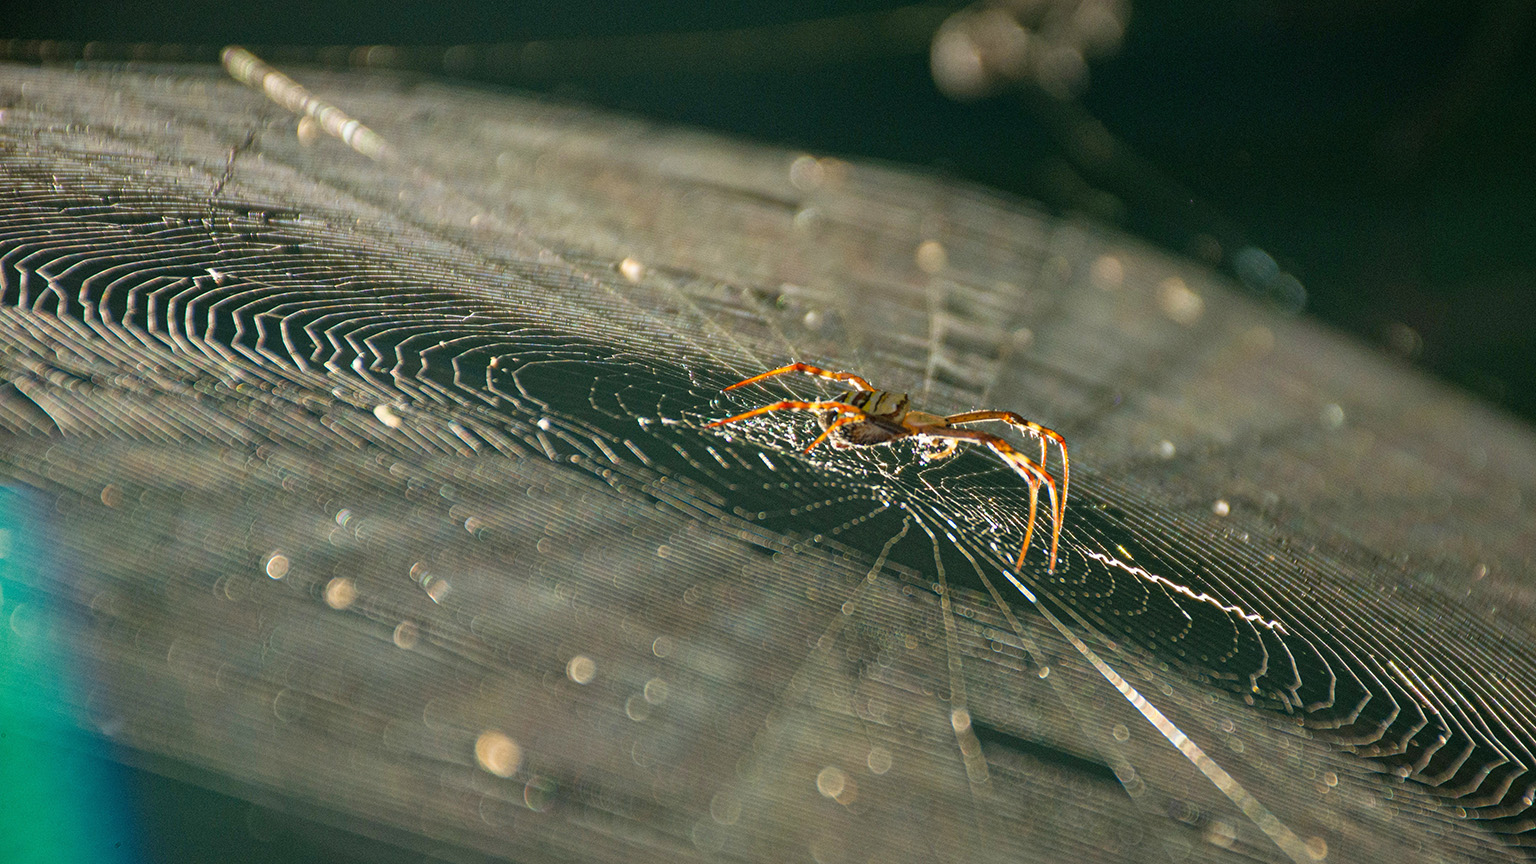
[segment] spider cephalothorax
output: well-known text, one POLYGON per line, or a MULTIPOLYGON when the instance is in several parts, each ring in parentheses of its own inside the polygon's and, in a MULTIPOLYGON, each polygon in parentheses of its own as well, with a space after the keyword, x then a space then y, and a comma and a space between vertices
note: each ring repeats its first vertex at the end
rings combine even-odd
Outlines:
POLYGON ((954 452, 962 442, 970 442, 986 446, 1013 468, 1030 486, 1029 511, 1024 540, 1015 568, 1020 567, 1031 541, 1037 510, 1039 486, 1045 485, 1049 494, 1053 526, 1048 569, 1054 572, 1069 480, 1069 464, 1064 438, 1054 431, 1009 411, 984 410, 944 416, 911 410, 909 395, 875 389, 863 378, 850 373, 829 371, 802 363, 795 363, 751 377, 724 389, 731 390, 778 375, 795 372, 846 382, 853 387, 830 401, 780 401, 706 425, 719 426, 780 410, 815 411, 823 432, 807 449, 807 453, 829 437, 836 447, 880 445, 907 438, 943 442, 943 448, 929 458, 941 458, 954 452), (1037 462, 1019 452, 1004 439, 986 432, 957 428, 959 424, 1000 420, 1041 441, 1041 459, 1037 462), (1060 450, 1062 463, 1061 493, 1058 499, 1055 478, 1045 470, 1049 443, 1055 443, 1060 450))

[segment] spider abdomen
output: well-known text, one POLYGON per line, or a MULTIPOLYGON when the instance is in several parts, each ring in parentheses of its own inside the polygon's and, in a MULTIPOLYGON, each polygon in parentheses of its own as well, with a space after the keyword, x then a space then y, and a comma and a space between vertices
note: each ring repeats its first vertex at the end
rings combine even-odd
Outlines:
MULTIPOLYGON (((864 412, 864 418, 838 427, 832 437, 843 445, 866 446, 888 443, 912 434, 902 423, 909 411, 910 398, 907 394, 876 390, 857 390, 838 394, 836 401, 853 406, 864 412)), ((824 430, 832 426, 835 421, 846 416, 837 411, 827 411, 817 414, 819 423, 824 430)))
POLYGON ((909 394, 877 390, 857 390, 840 394, 836 400, 855 407, 861 410, 872 419, 887 420, 898 426, 908 412, 910 401, 909 394))

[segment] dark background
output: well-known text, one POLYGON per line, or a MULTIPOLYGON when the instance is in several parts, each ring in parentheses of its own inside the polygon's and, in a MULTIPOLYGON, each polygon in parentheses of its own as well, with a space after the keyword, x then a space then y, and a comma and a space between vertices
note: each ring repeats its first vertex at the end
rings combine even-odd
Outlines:
MULTIPOLYGON (((478 69, 473 76, 491 86, 514 86, 817 152, 892 160, 992 187, 1126 228, 1177 251, 1207 258, 1234 273, 1233 252, 1248 245, 1265 251, 1306 286, 1305 311, 1528 417, 1536 419, 1536 305, 1528 296, 1536 271, 1536 172, 1528 155, 1536 138, 1536 60, 1531 3, 1333 2, 1135 2, 1122 49, 1091 64, 1089 86, 1070 104, 1024 91, 964 105, 944 98, 932 83, 923 33, 875 31, 867 41, 816 42, 817 20, 863 13, 871 23, 898 5, 867 0, 685 4, 643 0, 607 3, 398 3, 385 7, 363 2, 224 4, 52 0, 13 16, 0 37, 75 41, 207 43, 209 61, 220 44, 445 44, 550 40, 552 61, 534 68, 478 69), (1100 120, 1121 156, 1114 171, 1090 160, 1063 123, 1100 120), (658 34, 715 33, 681 41, 658 34)), ((156 859, 285 860, 392 860, 388 846, 336 835, 251 804, 106 761, 104 771, 123 771, 146 813, 147 845, 156 859)), ((941 20, 943 9, 912 17, 941 20)))
POLYGON ((1531 3, 1515 0, 1465 3, 1279 0, 1244 2, 1135 0, 1121 50, 1090 62, 1088 85, 1075 102, 1062 103, 1028 90, 964 105, 944 98, 931 81, 926 33, 947 10, 871 0, 675 3, 647 0, 619 2, 364 2, 215 4, 177 0, 50 0, 16 16, 0 36, 84 41, 205 43, 208 58, 220 44, 399 45, 544 41, 543 63, 481 67, 458 74, 818 152, 900 161, 1040 201, 1057 212, 1079 212, 1234 269, 1233 253, 1247 245, 1265 251, 1306 286, 1306 311, 1522 414, 1536 418, 1536 303, 1530 299, 1536 231, 1536 172, 1529 157, 1536 135, 1536 64, 1531 3), (1095 165, 1064 126, 1084 118, 1101 121, 1120 157, 1114 166, 1095 165), (862 39, 824 23, 852 14, 862 39))

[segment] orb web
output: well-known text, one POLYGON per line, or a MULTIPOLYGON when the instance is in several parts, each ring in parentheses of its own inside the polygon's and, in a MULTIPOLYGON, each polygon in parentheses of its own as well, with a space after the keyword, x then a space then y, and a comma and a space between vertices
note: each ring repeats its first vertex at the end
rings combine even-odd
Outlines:
MULTIPOLYGON (((1091 284, 1102 241, 970 191, 934 203, 928 181, 871 169, 836 194, 797 191, 772 159, 689 140, 693 161, 640 124, 601 120, 548 105, 435 87, 410 113, 393 87, 342 91, 354 116, 394 118, 382 141, 412 141, 385 161, 301 142, 259 98, 217 109, 234 87, 195 74, 146 80, 136 112, 84 139, 70 121, 107 97, 99 79, 50 80, 60 94, 9 125, 0 256, 7 473, 52 497, 76 580, 49 589, 109 622, 138 623, 134 642, 103 627, 97 661, 120 676, 95 697, 142 748, 390 821, 410 813, 473 849, 627 855, 643 832, 695 854, 770 860, 792 848, 819 860, 917 857, 1012 861, 1028 854, 1140 859, 1148 849, 1303 860, 1325 836, 1339 855, 1392 820, 1437 828, 1454 806, 1519 840, 1530 790, 1530 654, 1432 590, 1387 581, 1393 568, 1341 541, 1315 542, 1284 513, 1235 495, 1221 517, 1178 482, 1232 455, 1142 456, 1124 440, 1148 423, 1124 394, 1155 394, 1190 368, 1186 319, 1125 323, 1140 294, 1091 284), (1077 459, 1056 572, 1044 570, 1045 512, 1022 570, 1012 573, 1027 514, 1024 481, 985 452, 934 460, 921 444, 804 450, 819 431, 810 415, 782 413, 721 430, 703 424, 777 398, 830 393, 819 380, 786 378, 722 394, 724 385, 795 359, 849 369, 933 412, 1008 407, 1064 432, 1077 459), (1319 782, 1379 796, 1383 773, 1407 777, 1389 806, 1340 816, 1315 802, 1319 782), (154 725, 172 703, 205 705, 186 722, 228 731, 214 748, 190 751, 154 725), (191 98, 202 122, 168 162, 143 143, 191 98), (348 780, 291 775, 304 762, 364 766, 348 780), (406 792, 420 765, 434 766, 449 795, 406 792), (213 722, 222 708, 261 714, 247 727, 213 722), (742 252, 711 236, 774 235, 742 252), (157 602, 202 622, 195 627, 154 616, 157 602), (1092 815, 1096 834, 1060 830, 1092 815), (561 128, 558 147, 528 130, 561 128)), ((1201 314, 1230 330, 1263 314, 1215 294, 1201 314)), ((1463 855, 1502 855, 1490 832, 1443 838, 1463 855)), ((1279 427, 1303 448, 1327 429, 1279 427)))

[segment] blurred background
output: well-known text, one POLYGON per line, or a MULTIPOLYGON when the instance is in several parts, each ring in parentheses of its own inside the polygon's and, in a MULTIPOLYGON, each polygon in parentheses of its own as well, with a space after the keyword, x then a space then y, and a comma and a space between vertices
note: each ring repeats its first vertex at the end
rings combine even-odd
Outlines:
MULTIPOLYGON (((15 14, 0 37, 68 41, 50 49, 63 56, 213 59, 225 43, 269 46, 269 59, 416 68, 432 74, 524 89, 826 154, 892 160, 1035 200, 1058 213, 1083 213, 1217 265, 1275 304, 1315 316, 1525 416, 1536 418, 1536 307, 1529 290, 1536 269, 1536 164, 1528 157, 1536 134, 1534 4, 1520 0, 1464 3, 1279 0, 1010 0, 973 6, 853 0, 555 2, 323 2, 210 3, 188 0, 51 0, 15 14), (278 45, 344 46, 318 52, 273 52, 278 45)), ((38 46, 11 43, 12 53, 38 52, 38 46)))
MULTIPOLYGON (((203 3, 175 0, 47 0, 13 12, 0 37, 46 43, 10 43, 11 55, 213 62, 222 44, 314 46, 315 51, 262 51, 273 62, 400 67, 495 87, 514 87, 828 155, 888 160, 1040 202, 1045 208, 1118 226, 1226 271, 1255 296, 1290 312, 1311 315, 1530 419, 1536 419, 1536 312, 1529 287, 1536 274, 1536 169, 1528 153, 1536 136, 1534 4, 1513 0, 1464 3, 1278 0, 1215 3, 1192 0, 1024 0, 989 5, 719 0, 705 5, 635 0, 620 2, 325 2, 203 3)), ((124 766, 103 752, 81 770, 120 774, 112 783, 133 788, 146 846, 160 860, 408 860, 388 843, 372 844, 230 797, 124 766), (224 837, 222 827, 242 822, 263 842, 224 837)))

